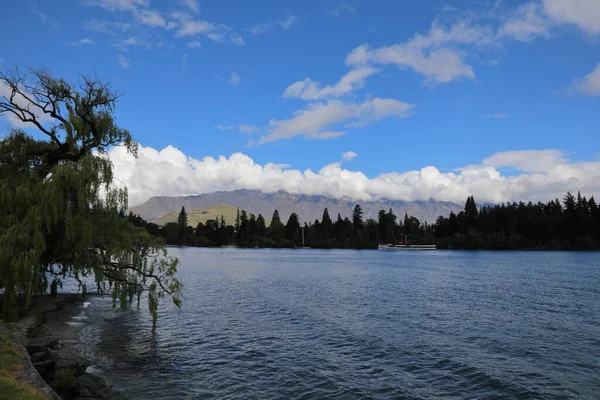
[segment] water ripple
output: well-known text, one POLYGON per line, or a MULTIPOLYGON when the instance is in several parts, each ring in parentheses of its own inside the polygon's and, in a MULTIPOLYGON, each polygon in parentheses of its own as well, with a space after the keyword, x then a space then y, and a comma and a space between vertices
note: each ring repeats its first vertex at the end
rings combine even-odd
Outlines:
POLYGON ((185 283, 185 306, 179 311, 168 305, 160 310, 157 333, 151 333, 150 320, 144 307, 127 311, 110 309, 110 299, 92 298, 84 313, 73 321, 87 326, 81 331, 85 352, 97 361, 97 370, 118 387, 127 389, 132 398, 181 399, 433 399, 595 399, 600 389, 600 256, 593 253, 443 252, 395 254, 363 251, 320 251, 172 249, 181 261, 180 275, 185 283))

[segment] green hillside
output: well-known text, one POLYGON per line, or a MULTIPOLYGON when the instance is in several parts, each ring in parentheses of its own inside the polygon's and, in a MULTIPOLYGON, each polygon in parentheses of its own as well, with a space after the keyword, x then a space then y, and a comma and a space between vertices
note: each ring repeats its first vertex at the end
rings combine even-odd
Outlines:
MULTIPOLYGON (((188 224, 195 228, 199 222, 205 224, 207 220, 215 220, 223 215, 225 219, 226 224, 231 225, 235 224, 237 213, 237 208, 226 204, 221 204, 221 205, 204 208, 200 208, 191 210, 186 210, 188 218, 188 224)), ((180 210, 176 212, 172 212, 160 218, 153 221, 155 223, 162 226, 170 222, 177 222, 178 217, 180 210)), ((268 227, 271 221, 266 221, 268 227)))

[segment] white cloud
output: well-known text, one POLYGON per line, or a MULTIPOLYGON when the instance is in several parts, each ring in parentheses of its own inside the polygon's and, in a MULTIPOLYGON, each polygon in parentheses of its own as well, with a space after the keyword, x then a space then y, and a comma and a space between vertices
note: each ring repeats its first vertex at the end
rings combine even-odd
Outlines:
POLYGON ((285 30, 289 29, 297 20, 297 17, 293 15, 287 15, 284 19, 262 23, 257 24, 250 28, 249 30, 252 35, 259 35, 264 34, 269 32, 277 27, 280 27, 285 30))
POLYGON ((233 130, 234 128, 233 126, 229 125, 228 125, 219 124, 214 127, 222 131, 233 130))
POLYGON ((348 151, 342 154, 343 161, 350 161, 357 157, 357 153, 356 153, 352 151, 348 151))
POLYGON ((185 70, 188 64, 188 54, 186 53, 184 53, 180 59, 180 64, 181 70, 185 70))
POLYGON ((208 34, 216 29, 216 25, 212 23, 206 21, 200 20, 190 20, 182 22, 177 34, 179 36, 193 36, 199 34, 208 34))
POLYGON ((327 13, 333 16, 339 16, 344 13, 355 14, 356 14, 357 11, 355 5, 348 3, 343 3, 339 5, 328 9, 327 8, 327 13))
POLYGON ((543 5, 546 13, 554 22, 562 24, 571 24, 575 25, 582 30, 590 34, 600 34, 600 1, 596 0, 543 0, 543 5))
POLYGON ((226 41, 225 36, 223 33, 215 32, 211 32, 213 33, 208 33, 207 36, 210 39, 218 43, 225 43, 226 41))
POLYGON ((297 17, 292 15, 288 15, 285 19, 279 21, 279 23, 283 29, 288 29, 296 22, 297 18, 297 17))
POLYGON ((127 23, 107 21, 93 19, 88 21, 84 24, 84 28, 91 31, 110 34, 113 35, 117 34, 119 32, 123 32, 128 30, 131 28, 131 24, 127 23))
POLYGON ((192 11, 196 13, 198 13, 200 10, 199 2, 196 0, 180 0, 181 4, 188 8, 192 11))
POLYGON ((197 48, 201 47, 201 42, 197 40, 196 40, 189 42, 188 45, 189 48, 197 48))
POLYGON ((167 21, 158 11, 154 10, 138 10, 134 12, 134 16, 141 24, 146 25, 152 27, 167 27, 167 21))
MULTIPOLYGON (((163 28, 169 31, 175 29, 175 37, 191 37, 203 35, 218 43, 232 43, 236 45, 245 45, 244 40, 234 29, 224 24, 218 24, 203 20, 197 19, 194 15, 184 11, 178 10, 163 14, 156 10, 146 8, 150 5, 148 0, 83 0, 83 3, 89 6, 97 6, 110 11, 127 12, 131 14, 136 25, 143 25, 153 28, 163 28)), ((122 24, 118 28, 122 30, 128 29, 131 25, 127 23, 107 22, 92 20, 86 24, 87 29, 112 34, 109 24, 122 24)), ((181 4, 197 14, 199 10, 199 2, 192 0, 182 0, 181 4)), ((191 47, 199 47, 200 42, 196 40, 191 40, 191 47)), ((151 49, 157 46, 146 46, 151 49)))
POLYGON ((258 133, 260 132, 260 128, 254 125, 242 124, 238 127, 241 133, 249 134, 258 133))
POLYGON ((240 84, 239 83, 241 79, 239 75, 232 71, 229 80, 230 84, 234 86, 238 84, 240 84))
POLYGON ((133 11, 140 7, 145 7, 149 5, 149 0, 85 0, 81 1, 86 5, 91 6, 97 6, 109 11, 133 11))
POLYGON ((74 42, 64 43, 67 45, 75 47, 80 47, 86 45, 92 45, 92 46, 96 44, 95 41, 92 40, 87 38, 83 38, 78 41, 74 42))
POLYGON ((499 113, 490 114, 483 116, 481 116, 480 119, 503 119, 511 117, 511 114, 507 112, 501 112, 499 113))
POLYGON ((60 29, 62 26, 62 24, 56 20, 50 17, 45 13, 41 11, 39 7, 35 4, 34 3, 30 9, 30 11, 39 17, 42 22, 43 23, 49 26, 54 29, 60 29))
POLYGON ((184 12, 171 12, 170 17, 176 21, 177 28, 176 37, 192 37, 200 35, 203 35, 218 43, 224 43, 229 42, 238 45, 244 45, 245 43, 242 37, 236 33, 234 29, 224 24, 217 24, 203 20, 195 19, 189 14, 184 12))
POLYGON ((320 195, 364 201, 382 198, 407 201, 431 199, 463 203, 468 195, 473 195, 478 202, 489 202, 496 203, 521 200, 544 201, 561 197, 567 192, 581 190, 584 195, 600 194, 600 162, 570 162, 555 150, 498 153, 480 163, 448 172, 441 172, 434 166, 427 166, 417 170, 401 172, 388 172, 372 178, 367 177, 364 173, 343 168, 340 162, 331 163, 314 172, 311 168, 304 171, 291 169, 287 166, 270 163, 263 165, 258 164, 245 154, 235 153, 228 157, 193 159, 170 145, 159 151, 152 148, 140 146, 137 160, 122 147, 113 147, 108 154, 114 165, 115 178, 129 187, 130 205, 140 204, 152 196, 162 195, 175 196, 197 194, 222 190, 253 189, 271 193, 281 190, 297 194, 320 195), (516 175, 503 175, 497 168, 506 166, 527 169, 516 175))
POLYGON ((576 79, 573 83, 570 91, 593 96, 594 95, 600 95, 600 63, 598 63, 593 71, 589 74, 583 77, 576 79))
POLYGON ((246 45, 245 44, 245 42, 242 37, 238 34, 234 32, 232 33, 230 33, 230 39, 232 43, 238 46, 246 45))
POLYGON ((119 54, 117 58, 117 59, 119 63, 123 68, 128 69, 131 67, 131 61, 124 56, 120 54, 119 54))
POLYGON ((426 36, 418 34, 406 42, 378 48, 372 48, 366 44, 357 47, 347 55, 346 64, 356 67, 370 64, 385 65, 390 64, 395 65, 402 69, 408 68, 425 77, 425 82, 430 84, 437 83, 447 83, 459 78, 476 79, 472 66, 464 62, 465 46, 479 46, 488 45, 494 41, 494 36, 491 28, 482 26, 473 25, 466 21, 459 22, 448 28, 440 27, 435 20, 426 36))
POLYGON ((144 38, 136 36, 134 36, 126 39, 120 40, 113 43, 119 50, 124 51, 129 51, 129 47, 142 47, 148 49, 161 46, 161 42, 156 42, 149 39, 144 38))
POLYGON ((517 8, 513 16, 506 20, 498 32, 499 37, 509 37, 522 42, 529 42, 539 37, 548 37, 551 25, 547 18, 542 13, 542 8, 540 4, 536 3, 528 3, 517 8))
POLYGON ((283 95, 284 98, 300 98, 306 100, 318 100, 333 97, 338 97, 349 93, 357 89, 364 87, 366 78, 380 71, 370 67, 359 67, 352 70, 342 77, 339 82, 332 86, 321 87, 320 83, 307 78, 301 81, 297 81, 286 88, 283 95))
MULTIPOLYGON (((538 0, 527 2, 517 7, 507 16, 497 11, 503 8, 500 0, 494 3, 493 10, 484 19, 481 15, 461 20, 449 26, 444 26, 439 19, 435 19, 426 35, 417 34, 405 42, 374 48, 366 44, 357 47, 347 55, 346 64, 354 67, 370 65, 395 65, 402 69, 410 69, 425 77, 425 83, 430 84, 448 83, 460 78, 476 79, 473 67, 465 60, 476 48, 500 46, 507 39, 529 42, 539 38, 549 38, 553 27, 557 24, 573 24, 589 34, 600 34, 600 0, 538 0), (473 22, 487 19, 501 20, 498 28, 473 22)), ((306 86, 310 89, 314 82, 306 80, 306 86)))
POLYGON ((374 98, 361 103, 346 103, 336 100, 331 100, 326 102, 309 104, 305 109, 297 110, 290 119, 282 120, 270 120, 269 125, 269 133, 265 136, 261 137, 257 144, 262 144, 283 139, 290 139, 297 136, 302 136, 308 139, 330 139, 344 135, 345 131, 329 130, 333 126, 343 124, 350 126, 364 125, 379 120, 388 116, 395 116, 401 118, 409 116, 415 106, 393 99, 374 98))
POLYGON ((251 28, 250 29, 250 33, 253 35, 259 35, 267 33, 272 29, 273 29, 274 25, 271 21, 266 23, 260 23, 255 25, 251 28))

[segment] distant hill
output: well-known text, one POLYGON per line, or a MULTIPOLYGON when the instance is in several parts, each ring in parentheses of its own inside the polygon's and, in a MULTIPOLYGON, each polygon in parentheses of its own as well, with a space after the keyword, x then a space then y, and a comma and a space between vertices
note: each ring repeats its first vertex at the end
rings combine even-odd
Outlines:
MULTIPOLYGON (((232 208, 240 208, 257 215, 262 214, 265 219, 271 219, 273 211, 277 208, 284 225, 292 212, 296 212, 301 221, 311 222, 317 219, 321 220, 324 207, 328 208, 331 218, 335 220, 338 213, 343 217, 350 216, 357 201, 345 199, 337 199, 324 196, 298 195, 285 192, 267 193, 255 190, 238 190, 234 191, 223 191, 192 196, 178 197, 161 196, 153 197, 144 203, 130 209, 148 221, 154 221, 172 212, 178 213, 183 205, 187 210, 202 209, 224 205, 228 205, 232 208)), ((402 219, 405 213, 417 218, 422 222, 434 223, 439 215, 448 216, 451 210, 457 213, 463 209, 463 205, 455 203, 431 200, 424 201, 375 200, 377 201, 358 201, 363 210, 363 219, 376 218, 379 210, 392 208, 395 214, 402 219)), ((229 225, 235 223, 235 215, 232 220, 225 215, 226 221, 229 225)))
MULTIPOLYGON (((188 224, 193 227, 197 226, 199 222, 206 223, 206 221, 219 219, 223 216, 227 224, 234 226, 237 215, 237 208, 226 204, 222 204, 210 207, 194 209, 189 210, 186 206, 186 211, 188 219, 188 224)), ((177 222, 178 217, 181 209, 171 212, 158 219, 151 221, 160 225, 164 225, 170 222, 177 222)))

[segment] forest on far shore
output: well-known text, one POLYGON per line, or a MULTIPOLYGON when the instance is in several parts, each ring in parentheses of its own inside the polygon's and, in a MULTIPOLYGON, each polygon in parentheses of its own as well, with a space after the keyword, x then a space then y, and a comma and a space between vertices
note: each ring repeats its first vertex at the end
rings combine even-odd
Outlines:
POLYGON ((436 244, 439 249, 478 249, 501 250, 536 249, 559 250, 596 250, 600 248, 600 209, 592 195, 589 200, 578 192, 576 196, 568 192, 561 201, 557 199, 544 203, 518 202, 478 207, 473 196, 468 197, 463 211, 439 217, 434 224, 428 224, 406 214, 401 218, 395 215, 392 209, 379 211, 377 219, 364 219, 360 204, 355 205, 351 218, 338 215, 334 222, 325 207, 321 221, 301 224, 297 213, 292 213, 285 224, 281 221, 278 211, 274 210, 270 224, 266 226, 264 217, 238 209, 236 220, 231 224, 222 217, 201 223, 194 227, 188 225, 186 210, 182 208, 177 222, 171 222, 161 227, 131 213, 124 217, 137 226, 145 227, 152 236, 164 238, 169 245, 216 247, 234 245, 238 247, 281 248, 307 247, 316 248, 345 248, 362 249, 377 248, 378 244, 398 243, 403 240, 410 244, 436 244))

